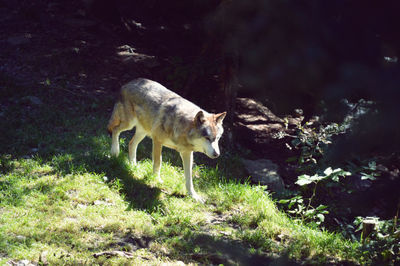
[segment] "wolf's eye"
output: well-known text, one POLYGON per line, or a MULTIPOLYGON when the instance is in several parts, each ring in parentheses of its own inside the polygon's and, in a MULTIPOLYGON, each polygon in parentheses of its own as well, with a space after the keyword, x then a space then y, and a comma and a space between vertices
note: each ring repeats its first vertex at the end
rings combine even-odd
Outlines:
POLYGON ((203 129, 201 133, 202 137, 203 137, 207 138, 209 135, 209 133, 207 129, 204 129, 204 131, 203 129))

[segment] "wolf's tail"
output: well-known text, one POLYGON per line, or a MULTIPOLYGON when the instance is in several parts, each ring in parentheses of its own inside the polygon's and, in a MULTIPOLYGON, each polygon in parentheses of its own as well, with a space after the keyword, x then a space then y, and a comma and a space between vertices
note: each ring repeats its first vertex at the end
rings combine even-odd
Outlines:
POLYGON ((109 120, 107 127, 108 132, 110 136, 112 136, 112 132, 115 127, 119 126, 121 122, 121 118, 119 113, 122 108, 123 107, 121 102, 117 102, 114 106, 114 108, 110 119, 109 120))

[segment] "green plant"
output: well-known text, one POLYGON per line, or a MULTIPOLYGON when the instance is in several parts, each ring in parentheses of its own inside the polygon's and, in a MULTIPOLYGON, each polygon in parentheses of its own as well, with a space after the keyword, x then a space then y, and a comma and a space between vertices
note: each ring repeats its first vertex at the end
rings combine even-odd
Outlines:
POLYGON ((387 220, 380 220, 379 217, 355 217, 354 225, 358 227, 356 231, 363 231, 364 223, 366 219, 370 220, 374 220, 374 227, 372 231, 368 236, 364 236, 361 234, 363 245, 361 248, 363 255, 367 257, 370 260, 376 263, 383 263, 387 264, 396 265, 400 262, 400 226, 398 222, 399 209, 396 215, 393 219, 387 220))
POLYGON ((368 164, 368 166, 362 166, 361 168, 362 170, 361 175, 361 179, 364 180, 369 180, 373 181, 377 179, 375 178, 381 175, 380 174, 377 170, 376 162, 374 161, 370 161, 368 164))
POLYGON ((293 138, 291 142, 286 144, 292 148, 301 152, 299 156, 289 158, 287 162, 296 161, 304 169, 316 166, 318 160, 322 158, 329 144, 331 144, 332 136, 337 135, 344 133, 346 129, 344 125, 340 125, 336 123, 331 123, 325 126, 321 125, 319 127, 313 126, 315 122, 311 121, 309 121, 303 124, 305 125, 298 124, 296 130, 295 135, 291 136, 293 138))
POLYGON ((295 183, 300 186, 304 187, 308 185, 312 185, 312 193, 308 200, 306 204, 302 195, 298 195, 290 199, 283 199, 277 202, 281 204, 287 204, 288 208, 288 212, 296 217, 299 217, 302 222, 312 222, 318 225, 324 222, 325 218, 325 214, 329 213, 327 209, 328 206, 321 204, 316 207, 313 206, 312 202, 316 195, 317 187, 320 182, 324 180, 329 180, 335 182, 339 182, 339 178, 350 175, 352 174, 340 168, 334 169, 329 167, 321 174, 316 174, 312 176, 306 174, 299 176, 295 183))
POLYGON ((325 205, 320 205, 315 208, 309 205, 305 205, 303 197, 300 194, 290 199, 284 199, 279 201, 280 204, 287 204, 288 211, 287 212, 295 217, 297 221, 305 222, 309 222, 314 224, 319 225, 324 222, 325 218, 325 214, 330 213, 326 209, 329 207, 325 205))
MULTIPOLYGON (((288 161, 296 161, 303 169, 307 169, 309 170, 317 165, 318 161, 323 157, 328 147, 332 142, 334 136, 341 135, 350 132, 360 119, 373 110, 374 104, 373 102, 362 99, 355 103, 351 103, 347 100, 343 100, 342 104, 348 109, 342 118, 342 122, 338 123, 332 122, 319 123, 319 118, 315 117, 302 124, 297 124, 294 135, 289 136, 293 138, 291 142, 286 144, 290 147, 301 152, 299 156, 289 158, 288 161)), ((324 116, 328 116, 326 112, 324 116)), ((288 122, 286 119, 286 125, 288 122)))

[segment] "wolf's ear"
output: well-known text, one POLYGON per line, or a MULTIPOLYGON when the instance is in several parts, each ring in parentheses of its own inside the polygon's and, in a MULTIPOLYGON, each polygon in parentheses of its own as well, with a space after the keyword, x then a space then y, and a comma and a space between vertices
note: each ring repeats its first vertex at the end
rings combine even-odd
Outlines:
POLYGON ((194 119, 194 122, 196 126, 201 125, 206 121, 203 111, 199 111, 196 115, 194 119))
POLYGON ((215 118, 217 123, 222 123, 223 119, 225 118, 227 113, 225 112, 217 114, 216 113, 215 118))

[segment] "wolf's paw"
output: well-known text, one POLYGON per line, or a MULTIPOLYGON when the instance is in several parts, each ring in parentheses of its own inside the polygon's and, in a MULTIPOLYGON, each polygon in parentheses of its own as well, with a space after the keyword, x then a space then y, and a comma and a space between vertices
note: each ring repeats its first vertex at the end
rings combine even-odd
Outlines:
POLYGON ((119 147, 112 147, 111 150, 111 155, 114 157, 118 157, 119 153, 119 147))
POLYGON ((191 193, 190 196, 196 201, 200 203, 203 203, 204 205, 205 201, 201 196, 196 193, 191 193))

